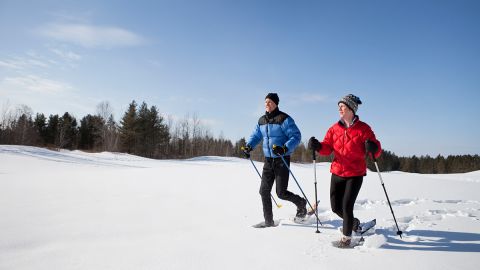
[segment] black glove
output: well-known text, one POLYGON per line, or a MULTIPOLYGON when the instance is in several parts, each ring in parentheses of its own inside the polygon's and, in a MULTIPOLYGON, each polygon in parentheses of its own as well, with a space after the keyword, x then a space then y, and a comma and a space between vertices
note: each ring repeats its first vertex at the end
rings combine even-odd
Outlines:
POLYGON ((246 158, 250 158, 250 153, 253 149, 252 150, 251 146, 247 145, 246 146, 242 146, 241 148, 242 152, 246 158))
POLYGON ((319 151, 322 147, 321 143, 314 137, 311 137, 309 140, 308 144, 308 148, 311 150, 319 151))
POLYGON ((288 148, 284 145, 285 146, 281 146, 273 145, 273 153, 279 156, 283 156, 286 152, 287 154, 288 148))
POLYGON ((378 151, 378 145, 374 142, 367 139, 365 142, 365 147, 367 154, 370 153, 373 155, 378 151))

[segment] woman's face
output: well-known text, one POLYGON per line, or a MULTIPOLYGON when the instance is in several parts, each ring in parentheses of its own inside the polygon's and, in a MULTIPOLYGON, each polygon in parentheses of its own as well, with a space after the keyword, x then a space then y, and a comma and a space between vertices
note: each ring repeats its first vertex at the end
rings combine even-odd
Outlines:
POLYGON ((270 113, 271 112, 275 110, 277 106, 273 101, 267 98, 266 100, 265 98, 265 107, 266 111, 270 113))
POLYGON ((339 106, 339 112, 340 116, 342 119, 347 118, 353 118, 354 115, 352 110, 351 110, 343 103, 341 103, 337 106, 339 106))

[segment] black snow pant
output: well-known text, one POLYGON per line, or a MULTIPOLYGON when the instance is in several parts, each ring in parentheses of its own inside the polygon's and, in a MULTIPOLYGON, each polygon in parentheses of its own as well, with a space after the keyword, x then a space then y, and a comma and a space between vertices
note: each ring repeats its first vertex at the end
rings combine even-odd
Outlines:
POLYGON ((359 192, 363 182, 363 176, 349 177, 345 178, 332 174, 331 180, 330 193, 330 199, 332 211, 338 215, 339 217, 343 219, 343 234, 346 236, 351 236, 352 232, 354 216, 353 214, 354 204, 359 192))
MULTIPOLYGON (((289 170, 285 165, 281 158, 265 158, 265 161, 262 174, 262 179, 259 192, 261 196, 263 207, 264 217, 266 222, 273 221, 272 205, 271 192, 274 182, 276 182, 276 194, 280 199, 289 201, 293 203, 298 207, 302 205, 304 199, 301 197, 287 190, 288 186, 289 176, 289 170)), ((283 156, 287 164, 290 165, 290 156, 283 156)))

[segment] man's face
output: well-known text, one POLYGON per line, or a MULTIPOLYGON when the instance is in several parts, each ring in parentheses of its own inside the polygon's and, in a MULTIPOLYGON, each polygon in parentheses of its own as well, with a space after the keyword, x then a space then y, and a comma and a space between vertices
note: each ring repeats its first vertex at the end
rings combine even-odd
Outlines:
POLYGON ((277 106, 273 101, 268 98, 266 99, 265 100, 265 107, 266 111, 270 113, 270 112, 274 111, 277 107, 277 106))

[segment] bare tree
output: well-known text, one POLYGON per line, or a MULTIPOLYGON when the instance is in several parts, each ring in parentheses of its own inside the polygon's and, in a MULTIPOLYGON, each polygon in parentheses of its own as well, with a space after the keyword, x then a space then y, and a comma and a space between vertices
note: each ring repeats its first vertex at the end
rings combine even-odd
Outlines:
POLYGON ((114 120, 113 115, 110 115, 110 116, 107 123, 106 124, 106 133, 104 141, 104 150, 107 151, 118 151, 119 135, 119 129, 117 124, 114 120))
POLYGON ((15 119, 17 119, 22 115, 26 115, 28 117, 32 117, 33 113, 33 110, 28 106, 24 104, 21 104, 17 106, 15 114, 15 119))
POLYGON ((13 141, 15 144, 26 145, 34 145, 38 140, 38 134, 36 133, 32 117, 24 113, 12 124, 13 137, 13 141))
POLYGON ((58 136, 56 142, 57 148, 62 148, 75 149, 76 147, 77 127, 77 123, 75 117, 71 115, 66 111, 65 114, 59 119, 58 132, 58 136))
POLYGON ((32 116, 32 109, 25 105, 18 105, 15 109, 11 109, 10 101, 6 101, 3 106, 0 115, 1 119, 0 126, 0 143, 12 144, 33 145, 37 139, 33 125, 32 116))
POLYGON ((107 101, 101 101, 96 107, 96 112, 98 116, 99 116, 107 123, 111 115, 113 115, 113 108, 109 102, 107 101))
POLYGON ((191 132, 192 136, 190 152, 190 156, 194 156, 198 155, 199 152, 201 152, 200 146, 202 134, 202 130, 201 121, 198 116, 195 112, 191 118, 191 124, 192 128, 191 132))
POLYGON ((172 115, 168 115, 166 118, 166 123, 168 132, 170 135, 170 140, 168 144, 167 142, 165 153, 166 157, 168 157, 172 154, 172 145, 174 144, 171 142, 175 140, 173 132, 174 121, 172 115))
POLYGON ((177 158, 181 157, 181 149, 180 130, 180 125, 176 123, 173 129, 173 132, 171 132, 171 138, 172 136, 171 143, 172 147, 171 148, 171 157, 177 158))
POLYGON ((60 125, 59 130, 57 131, 59 131, 58 135, 56 139, 56 146, 58 150, 59 150, 65 147, 65 146, 68 142, 66 132, 66 128, 64 125, 60 125))
POLYGON ((101 101, 96 107, 96 111, 97 115, 103 119, 105 124, 101 128, 102 147, 104 151, 113 151, 113 148, 116 148, 115 145, 118 140, 118 136, 116 133, 116 125, 114 121, 113 112, 113 108, 108 101, 101 101))
POLYGON ((6 100, 2 106, 2 108, 0 112, 0 124, 3 129, 10 127, 13 121, 14 120, 12 116, 11 105, 9 101, 10 100, 6 100))
POLYGON ((17 120, 18 129, 20 138, 16 138, 19 143, 20 144, 24 145, 28 145, 32 144, 33 140, 32 136, 33 130, 33 124, 32 117, 33 111, 29 106, 22 104, 17 106, 15 119, 17 120), (22 121, 19 120, 21 119, 22 121))
POLYGON ((181 155, 185 158, 190 156, 187 155, 191 152, 189 151, 190 147, 190 140, 191 132, 190 127, 189 114, 187 114, 184 118, 184 119, 180 121, 179 126, 180 124, 180 133, 181 139, 180 137, 181 144, 180 142, 181 147, 180 152, 181 150, 181 155))

